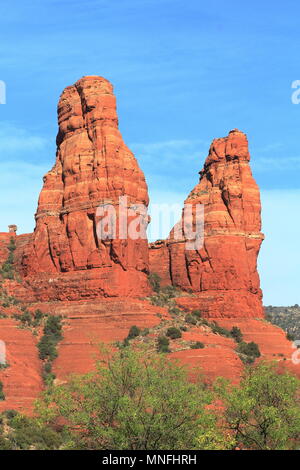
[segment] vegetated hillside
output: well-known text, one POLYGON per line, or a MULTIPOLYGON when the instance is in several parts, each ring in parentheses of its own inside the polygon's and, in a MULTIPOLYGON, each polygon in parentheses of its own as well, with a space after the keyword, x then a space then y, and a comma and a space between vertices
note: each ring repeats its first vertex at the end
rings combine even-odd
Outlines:
POLYGON ((300 307, 297 303, 293 306, 286 307, 278 306, 280 307, 269 306, 265 307, 265 311, 266 317, 270 322, 280 327, 287 332, 290 339, 296 340, 300 340, 300 307))

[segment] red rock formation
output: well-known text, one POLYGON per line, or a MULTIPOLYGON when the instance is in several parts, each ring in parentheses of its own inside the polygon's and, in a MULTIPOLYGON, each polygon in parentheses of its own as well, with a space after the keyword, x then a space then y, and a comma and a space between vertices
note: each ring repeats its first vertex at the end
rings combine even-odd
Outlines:
MULTIPOLYGON (((150 266, 151 272, 155 270, 165 278, 165 272, 169 270, 172 283, 197 294, 197 299, 192 302, 208 317, 263 317, 262 298, 257 270, 257 257, 263 238, 260 214, 261 210, 259 189, 253 178, 249 164, 250 158, 246 134, 234 129, 226 138, 215 139, 211 145, 204 167, 200 174, 200 181, 191 192, 184 203, 192 206, 193 217, 185 217, 186 228, 183 228, 183 235, 176 239, 176 230, 182 226, 182 219, 172 231, 167 241, 170 263, 160 271, 157 262, 150 266), (203 246, 188 249, 187 243, 196 239, 187 235, 186 230, 190 226, 195 231, 195 215, 197 205, 204 205, 204 239, 203 246)), ((160 249, 151 245, 150 250, 150 260, 157 259, 161 250, 165 250, 164 244, 160 249), (157 250, 153 257, 153 249, 157 250)), ((169 260, 164 251, 160 259, 169 260)))
MULTIPOLYGON (((31 242, 25 247, 21 264, 21 270, 29 284, 34 288, 37 298, 44 300, 91 298, 101 296, 137 295, 147 293, 148 252, 146 239, 123 239, 118 230, 116 239, 100 239, 97 235, 97 224, 102 217, 97 217, 97 208, 111 206, 118 210, 120 196, 127 196, 126 206, 148 205, 148 193, 144 176, 134 156, 124 143, 118 127, 115 98, 111 84, 104 77, 88 76, 81 79, 63 91, 58 106, 59 131, 57 138, 57 154, 55 166, 44 176, 44 185, 40 195, 36 217, 36 226, 31 242)), ((148 225, 147 215, 143 214, 141 223, 148 225)), ((136 217, 132 215, 128 223, 134 221, 136 217)))
POLYGON ((33 402, 41 392, 43 388, 43 383, 41 375, 42 365, 38 357, 37 340, 30 331, 19 328, 19 323, 11 318, 0 318, 0 340, 5 342, 6 348, 6 359, 9 366, 7 368, 0 370, 0 379, 4 387, 5 401, 0 401, 0 412, 6 409, 12 409, 29 412, 33 410, 33 402))

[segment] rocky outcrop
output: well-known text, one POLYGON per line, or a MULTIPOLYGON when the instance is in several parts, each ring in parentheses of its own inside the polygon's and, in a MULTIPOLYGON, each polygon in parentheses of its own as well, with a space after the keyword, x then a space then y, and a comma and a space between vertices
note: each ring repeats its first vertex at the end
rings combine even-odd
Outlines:
POLYGON ((4 342, 6 347, 6 358, 7 368, 0 368, 0 380, 3 384, 4 390, 5 400, 0 402, 0 413, 4 410, 11 409, 22 411, 31 412, 33 408, 34 401, 41 392, 43 388, 42 371, 42 364, 38 357, 37 340, 29 330, 21 329, 17 321, 11 318, 0 318, 0 341, 4 342))
POLYGON ((206 317, 263 317, 262 296, 257 268, 257 258, 263 237, 261 231, 261 209, 259 189, 252 175, 249 163, 250 158, 246 134, 234 129, 227 137, 213 140, 208 156, 200 173, 200 181, 186 199, 182 219, 174 228, 165 244, 158 246, 150 245, 151 271, 157 271, 164 280, 168 271, 173 284, 197 294, 197 299, 193 299, 193 306, 199 308, 206 317), (196 228, 196 213, 199 208, 201 218, 201 207, 204 207, 204 226, 196 228), (165 261, 163 268, 159 270, 159 263, 155 262, 158 258, 165 261), (203 234, 203 239, 197 237, 197 233, 203 234), (165 253, 167 245, 169 256, 165 253))
POLYGON ((125 295, 137 295, 147 293, 149 288, 147 283, 148 263, 147 239, 143 238, 132 239, 123 236, 118 224, 122 216, 119 211, 120 207, 133 208, 125 225, 125 229, 139 220, 141 231, 147 226, 148 217, 143 208, 148 205, 148 192, 144 176, 134 156, 124 143, 118 127, 115 98, 111 84, 104 78, 96 76, 86 76, 65 89, 60 98, 58 106, 58 117, 59 129, 57 137, 57 152, 55 166, 44 176, 44 185, 40 195, 36 217, 36 227, 31 240, 24 248, 21 264, 21 272, 27 281, 33 288, 38 299, 64 300, 125 295), (99 236, 99 223, 109 216, 111 209, 116 211, 117 222, 116 237, 111 236, 111 227, 103 228, 107 235, 99 236), (123 197, 121 204, 119 197, 123 197))

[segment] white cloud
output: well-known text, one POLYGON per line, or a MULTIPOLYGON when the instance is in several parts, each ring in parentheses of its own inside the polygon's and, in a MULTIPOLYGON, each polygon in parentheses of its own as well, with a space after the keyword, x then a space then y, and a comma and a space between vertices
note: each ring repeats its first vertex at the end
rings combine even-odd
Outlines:
POLYGON ((181 164, 187 162, 199 162, 199 154, 208 152, 209 143, 201 139, 193 140, 178 140, 174 139, 172 140, 149 143, 132 143, 130 147, 140 161, 140 158, 146 164, 151 164, 154 168, 164 166, 172 165, 179 161, 181 164))
POLYGON ((259 172, 265 172, 287 170, 300 169, 300 156, 294 156, 292 157, 279 158, 271 157, 264 157, 253 159, 252 163, 252 167, 254 171, 259 172))
POLYGON ((34 151, 38 151, 44 149, 48 144, 48 139, 39 136, 31 135, 28 131, 19 128, 11 124, 4 122, 0 122, 0 151, 4 157, 8 154, 14 153, 14 156, 18 152, 34 151))

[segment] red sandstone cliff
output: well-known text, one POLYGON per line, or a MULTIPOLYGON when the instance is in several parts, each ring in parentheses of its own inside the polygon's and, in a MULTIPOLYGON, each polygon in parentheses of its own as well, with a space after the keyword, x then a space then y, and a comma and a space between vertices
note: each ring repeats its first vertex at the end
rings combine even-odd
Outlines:
MULTIPOLYGON (((30 243, 25 248, 21 265, 21 271, 39 299, 46 300, 91 298, 99 296, 112 296, 145 294, 148 290, 147 276, 148 268, 148 251, 146 239, 120 239, 118 232, 115 240, 100 240, 97 235, 97 208, 108 204, 118 209, 120 196, 127 196, 128 205, 148 205, 148 193, 144 176, 134 156, 124 143, 118 127, 118 120, 116 110, 116 101, 111 84, 105 78, 94 76, 86 76, 65 89, 60 98, 58 106, 58 117, 59 129, 57 139, 57 153, 55 166, 44 176, 44 185, 40 195, 36 217, 36 227, 30 243)), ((142 221, 147 225, 147 218, 145 214, 142 221)))
POLYGON ((159 274, 166 283, 170 279, 173 284, 197 294, 197 298, 194 302, 207 317, 263 317, 262 296, 257 269, 257 258, 263 237, 261 231, 261 209, 259 189, 252 175, 249 163, 250 158, 246 134, 234 129, 227 137, 213 140, 208 156, 200 173, 200 180, 184 203, 192 206, 193 218, 184 221, 195 230, 195 213, 198 204, 204 205, 204 233, 203 246, 188 249, 187 242, 195 240, 187 235, 184 228, 181 238, 176 238, 176 229, 183 226, 182 219, 171 232, 167 242, 150 244, 150 270, 159 274))
MULTIPOLYGON (((0 379, 3 383, 6 400, 0 403, 0 410, 14 408, 29 411, 42 388, 42 361, 38 358, 37 339, 28 328, 23 330, 12 316, 20 314, 24 305, 32 312, 40 308, 44 313, 63 316, 63 339, 58 345, 58 356, 52 365, 58 381, 66 380, 70 373, 80 373, 92 370, 99 355, 98 342, 113 344, 125 338, 132 324, 149 330, 149 334, 136 339, 154 350, 157 339, 171 325, 183 326, 167 307, 159 307, 137 297, 149 293, 147 274, 149 266, 146 240, 99 240, 96 235, 97 207, 109 203, 117 209, 120 196, 128 196, 128 205, 148 204, 147 188, 144 177, 133 155, 125 145, 118 129, 115 100, 110 82, 101 77, 85 77, 63 91, 58 108, 59 130, 57 138, 57 156, 55 166, 45 177, 36 215, 35 234, 16 236, 15 264, 24 280, 5 280, 2 287, 8 295, 12 295, 26 303, 3 308, 0 324, 0 339, 5 340, 10 367, 0 370, 0 379)), ((263 359, 280 360, 299 375, 299 371, 290 359, 294 349, 283 331, 263 320, 262 306, 256 262, 262 240, 259 190, 251 174, 247 137, 235 129, 225 138, 213 141, 198 184, 185 201, 195 210, 198 204, 204 205, 204 247, 192 250, 185 250, 189 238, 186 232, 177 240, 173 229, 167 240, 150 244, 150 271, 159 273, 165 286, 172 283, 191 293, 176 299, 184 327, 182 338, 170 342, 171 356, 190 367, 197 367, 210 380, 222 375, 237 382, 243 368, 234 340, 213 332, 207 325, 185 323, 185 312, 201 309, 202 316, 217 319, 218 324, 229 329, 236 325, 240 328, 246 341, 254 341, 259 345, 263 359), (203 342, 204 348, 194 349, 190 346, 197 341, 203 342)), ((0 265, 7 259, 10 234, 0 234, 0 265)), ((146 226, 148 220, 145 213, 143 219, 146 226)), ((193 228, 194 220, 188 220, 193 228)))

